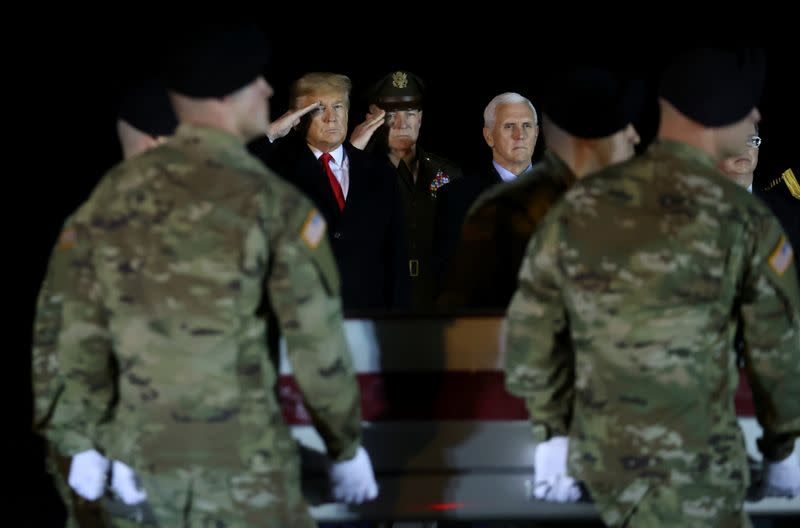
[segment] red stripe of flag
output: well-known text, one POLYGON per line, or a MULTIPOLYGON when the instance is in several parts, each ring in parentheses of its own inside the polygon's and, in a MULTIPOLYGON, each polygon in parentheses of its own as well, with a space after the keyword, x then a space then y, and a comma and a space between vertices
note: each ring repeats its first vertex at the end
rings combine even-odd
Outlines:
MULTIPOLYGON (((475 372, 445 371, 446 372, 380 373, 358 374, 361 393, 362 419, 369 422, 382 421, 433 421, 456 420, 491 421, 528 419, 528 413, 522 400, 511 395, 504 388, 504 374, 500 371, 479 371, 475 372)), ((287 423, 295 425, 311 423, 302 402, 302 396, 292 376, 281 376, 279 380, 279 393, 283 414, 287 423)), ((754 416, 751 392, 743 372, 735 398, 737 416, 754 416)))

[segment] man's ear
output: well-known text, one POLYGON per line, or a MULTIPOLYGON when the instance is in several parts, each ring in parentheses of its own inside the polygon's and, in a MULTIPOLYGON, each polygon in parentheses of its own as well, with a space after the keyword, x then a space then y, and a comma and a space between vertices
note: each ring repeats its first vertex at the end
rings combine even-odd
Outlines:
POLYGON ((490 148, 494 148, 494 139, 492 134, 491 129, 487 128, 488 127, 483 127, 483 136, 487 144, 490 148))

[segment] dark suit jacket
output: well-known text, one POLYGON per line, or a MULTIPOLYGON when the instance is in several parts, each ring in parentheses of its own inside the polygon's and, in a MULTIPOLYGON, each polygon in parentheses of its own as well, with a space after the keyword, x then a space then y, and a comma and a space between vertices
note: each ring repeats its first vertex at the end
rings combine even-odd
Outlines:
POLYGON ((504 181, 496 169, 493 163, 489 161, 483 171, 478 176, 478 180, 480 185, 480 189, 479 193, 496 184, 503 183, 504 181))
POLYGON ((407 243, 403 219, 403 211, 395 175, 390 167, 346 143, 345 151, 349 161, 349 187, 344 209, 340 211, 326 174, 303 138, 292 134, 275 142, 266 152, 259 152, 266 164, 286 180, 293 184, 312 200, 323 215, 328 225, 328 235, 338 266, 341 279, 344 310, 350 315, 356 312, 375 312, 408 309, 410 302, 407 243))

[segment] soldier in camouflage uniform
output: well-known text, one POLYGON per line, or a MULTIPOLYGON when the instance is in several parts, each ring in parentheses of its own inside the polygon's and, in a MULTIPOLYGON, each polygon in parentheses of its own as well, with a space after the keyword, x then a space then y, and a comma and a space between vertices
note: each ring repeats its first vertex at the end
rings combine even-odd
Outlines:
MULTIPOLYGON (((260 74, 266 54, 264 39, 254 28, 205 33, 198 32, 170 62, 168 85, 181 126, 169 141, 112 169, 64 227, 47 272, 50 298, 58 298, 58 310, 47 312, 47 319, 59 319, 57 335, 50 336, 57 354, 51 363, 64 384, 41 429, 61 454, 78 456, 99 448, 108 460, 123 461, 137 471, 157 522, 163 526, 314 526, 299 488, 299 464, 295 444, 282 419, 273 389, 278 374, 269 360, 265 311, 274 313, 285 338, 297 381, 332 462, 333 497, 355 504, 376 496, 377 488, 368 455, 360 445, 359 393, 344 335, 335 263, 325 237, 326 223, 308 201, 247 153, 244 142, 266 132, 271 88, 260 74), (196 71, 215 72, 213 76, 196 76, 196 71)), ((73 488, 105 475, 102 464, 83 470, 73 488)))
POLYGON ((638 112, 641 88, 638 84, 617 77, 611 72, 595 68, 574 68, 567 75, 551 78, 544 99, 543 120, 546 149, 541 161, 509 182, 493 186, 481 194, 470 209, 461 231, 461 238, 445 280, 439 303, 445 309, 505 310, 517 286, 517 276, 528 241, 543 217, 551 207, 575 181, 610 164, 626 160, 632 156, 639 137, 632 123, 638 112))
POLYGON ((769 209, 716 170, 716 162, 740 150, 759 114, 756 107, 763 77, 763 56, 747 51, 697 50, 678 55, 663 75, 660 92, 661 120, 657 140, 643 155, 577 182, 551 211, 529 245, 508 314, 506 388, 527 401, 536 442, 534 495, 549 500, 575 500, 579 494, 571 476, 584 482, 606 523, 612 526, 750 526, 742 508, 749 477, 745 446, 733 406, 739 376, 732 344, 740 320, 747 345, 745 361, 764 435, 758 442, 764 457, 768 495, 800 494, 800 462, 791 453, 800 429, 800 300, 793 261, 793 250, 769 209))
MULTIPOLYGON (((122 97, 118 111, 117 132, 124 158, 129 159, 162 142, 173 133, 177 125, 173 110, 163 86, 155 80, 145 80, 130 87, 122 97)), ((52 277, 47 276, 38 299, 34 330, 32 355, 34 398, 34 429, 44 428, 63 386, 57 367, 56 343, 61 327, 61 297, 54 292, 51 285, 52 277)), ((48 445, 47 462, 48 471, 52 476, 57 490, 66 508, 67 517, 66 526, 118 526, 125 523, 109 519, 106 507, 110 498, 108 494, 99 500, 87 500, 71 490, 67 480, 71 459, 60 454, 48 445)))
POLYGON ((429 312, 433 310, 443 268, 454 245, 451 226, 460 224, 461 218, 449 218, 451 209, 439 207, 442 197, 452 183, 462 179, 462 171, 459 166, 444 157, 425 151, 418 143, 423 114, 424 83, 417 75, 406 71, 396 71, 386 75, 371 88, 369 95, 370 111, 365 122, 355 130, 351 139, 354 145, 389 161, 395 169, 405 213, 405 223, 409 250, 408 272, 411 283, 412 309, 417 312, 429 312))

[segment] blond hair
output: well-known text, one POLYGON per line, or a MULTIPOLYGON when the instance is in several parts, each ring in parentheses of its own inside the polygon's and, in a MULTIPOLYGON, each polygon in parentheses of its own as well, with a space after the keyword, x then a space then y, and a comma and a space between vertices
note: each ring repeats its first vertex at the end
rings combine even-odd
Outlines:
POLYGON ((349 109, 349 97, 352 87, 352 83, 348 76, 340 74, 325 72, 312 72, 304 75, 295 81, 290 88, 290 99, 295 107, 299 97, 323 93, 329 93, 344 94, 347 105, 349 109))

